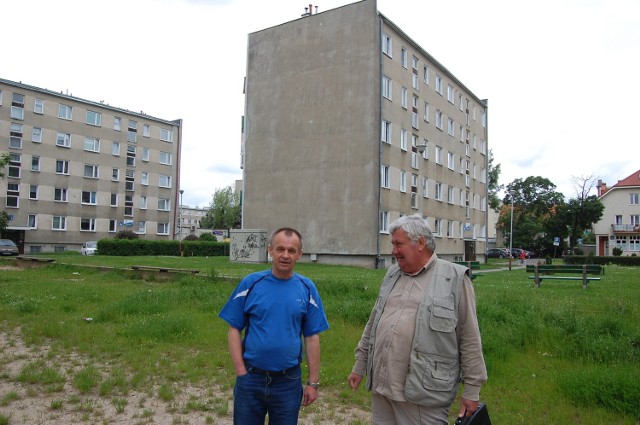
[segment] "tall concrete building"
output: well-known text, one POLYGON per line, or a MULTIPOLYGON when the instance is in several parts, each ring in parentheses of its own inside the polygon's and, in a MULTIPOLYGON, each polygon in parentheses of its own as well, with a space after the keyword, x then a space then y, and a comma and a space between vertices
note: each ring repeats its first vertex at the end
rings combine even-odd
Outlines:
POLYGON ((375 267, 387 267, 393 262, 388 224, 402 215, 418 213, 427 218, 437 238, 437 255, 452 260, 471 260, 484 256, 487 236, 487 101, 479 98, 422 47, 377 10, 376 0, 366 0, 318 13, 311 6, 300 19, 249 34, 242 151, 244 189, 243 208, 243 228, 272 231, 281 226, 292 226, 303 232, 305 260, 375 267))
POLYGON ((0 181, 0 208, 9 214, 10 222, 4 236, 14 240, 23 253, 63 251, 69 249, 79 250, 82 242, 113 237, 118 230, 129 229, 148 239, 176 239, 181 142, 181 120, 164 120, 147 115, 0 78, 0 154, 9 152, 10 162, 5 169, 5 178, 0 181))

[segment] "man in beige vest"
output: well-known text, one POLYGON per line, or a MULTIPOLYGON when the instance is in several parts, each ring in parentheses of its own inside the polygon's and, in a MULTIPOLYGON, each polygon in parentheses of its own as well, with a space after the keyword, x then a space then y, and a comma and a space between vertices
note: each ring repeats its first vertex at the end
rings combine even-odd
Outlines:
POLYGON ((458 417, 469 416, 478 408, 480 388, 487 378, 476 312, 474 292, 467 268, 438 258, 435 252, 435 239, 425 219, 417 214, 401 217, 390 225, 393 247, 392 254, 398 263, 391 266, 382 283, 379 296, 355 352, 356 361, 348 380, 350 387, 355 391, 366 374, 368 390, 372 391, 372 417, 374 425, 447 425, 450 406, 457 395, 459 382, 463 381, 464 386, 458 417))

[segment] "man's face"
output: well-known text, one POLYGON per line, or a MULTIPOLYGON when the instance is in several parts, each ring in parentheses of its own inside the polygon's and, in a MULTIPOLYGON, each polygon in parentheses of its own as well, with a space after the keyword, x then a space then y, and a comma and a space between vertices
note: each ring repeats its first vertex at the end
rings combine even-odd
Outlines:
POLYGON ((423 240, 421 239, 417 244, 412 242, 405 231, 401 229, 397 229, 392 235, 391 241, 393 246, 392 254, 396 259, 401 270, 407 273, 414 273, 420 270, 420 268, 424 266, 425 261, 424 251, 426 248, 423 240))
POLYGON ((277 277, 283 279, 291 277, 293 273, 294 266, 297 261, 302 255, 302 251, 300 247, 300 241, 297 235, 293 232, 289 237, 285 232, 281 232, 274 236, 272 243, 268 246, 269 253, 272 258, 272 264, 273 274, 277 277))

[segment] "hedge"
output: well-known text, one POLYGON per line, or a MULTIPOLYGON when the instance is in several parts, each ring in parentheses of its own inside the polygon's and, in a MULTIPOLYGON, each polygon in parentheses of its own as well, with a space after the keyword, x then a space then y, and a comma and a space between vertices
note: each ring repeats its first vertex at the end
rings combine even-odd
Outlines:
POLYGON ((151 255, 154 256, 180 256, 181 245, 182 245, 182 256, 229 256, 229 242, 199 241, 178 241, 174 240, 164 241, 137 239, 103 239, 98 242, 98 252, 100 255, 123 256, 151 255))

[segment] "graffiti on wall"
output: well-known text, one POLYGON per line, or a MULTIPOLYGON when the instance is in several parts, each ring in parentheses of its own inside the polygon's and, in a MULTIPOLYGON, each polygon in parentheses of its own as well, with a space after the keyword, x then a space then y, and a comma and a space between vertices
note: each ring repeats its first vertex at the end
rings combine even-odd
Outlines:
POLYGON ((232 238, 231 249, 231 256, 233 260, 249 260, 258 261, 260 260, 259 256, 261 249, 266 247, 267 243, 267 238, 265 233, 261 232, 252 233, 234 234, 232 238))

